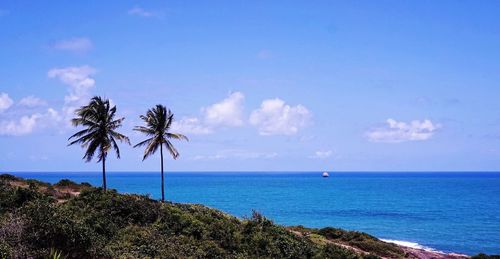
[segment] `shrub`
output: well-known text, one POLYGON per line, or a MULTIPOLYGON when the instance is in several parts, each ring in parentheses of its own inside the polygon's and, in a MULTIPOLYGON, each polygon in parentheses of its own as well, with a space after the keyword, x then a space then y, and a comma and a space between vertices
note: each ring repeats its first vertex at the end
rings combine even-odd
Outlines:
POLYGON ((500 255, 488 255, 481 253, 477 255, 471 257, 471 259, 500 259, 500 255))
POLYGON ((53 185, 56 187, 69 187, 74 188, 79 186, 78 184, 68 179, 63 179, 61 180, 55 184, 53 185))
POLYGON ((360 249, 364 251, 369 251, 377 255, 385 257, 398 257, 404 255, 404 251, 396 245, 384 242, 383 242, 372 236, 365 233, 354 231, 346 231, 338 228, 326 227, 318 230, 318 234, 322 235, 328 239, 335 240, 345 243, 349 245, 360 249))
POLYGON ((18 181, 22 180, 22 179, 13 175, 7 174, 0 174, 0 181, 18 181))
POLYGON ((319 234, 329 239, 338 239, 342 238, 345 234, 346 231, 337 228, 327 227, 319 230, 318 233, 319 234))

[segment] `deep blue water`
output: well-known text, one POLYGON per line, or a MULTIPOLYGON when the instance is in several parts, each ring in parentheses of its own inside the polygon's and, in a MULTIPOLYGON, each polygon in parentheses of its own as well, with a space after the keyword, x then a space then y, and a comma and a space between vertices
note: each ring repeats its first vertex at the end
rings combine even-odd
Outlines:
MULTIPOLYGON (((380 238, 413 242, 442 251, 475 254, 481 252, 500 255, 500 173, 332 173, 330 178, 322 178, 320 172, 297 173, 212 173, 166 173, 166 191, 167 199, 176 202, 201 203, 213 208, 217 208, 239 217, 250 215, 253 208, 278 223, 286 225, 304 225, 310 227, 319 227, 332 226, 367 232, 380 238)), ((160 198, 160 173, 108 173, 108 186, 121 192, 148 194, 155 198, 160 198)), ((97 186, 101 185, 100 173, 16 173, 24 178, 33 178, 53 183, 65 178, 80 182, 88 182, 97 186)))

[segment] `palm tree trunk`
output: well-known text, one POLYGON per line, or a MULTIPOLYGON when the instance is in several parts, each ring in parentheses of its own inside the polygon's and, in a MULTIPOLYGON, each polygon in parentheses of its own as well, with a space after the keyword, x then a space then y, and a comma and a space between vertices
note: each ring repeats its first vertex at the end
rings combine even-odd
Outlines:
POLYGON ((107 190, 106 179, 105 172, 106 170, 105 165, 105 161, 106 157, 104 154, 102 161, 102 169, 103 185, 103 190, 105 191, 107 190))
POLYGON ((163 147, 162 149, 163 144, 161 144, 160 147, 161 163, 161 182, 162 198, 162 202, 166 201, 165 200, 164 189, 164 173, 163 156, 163 147))

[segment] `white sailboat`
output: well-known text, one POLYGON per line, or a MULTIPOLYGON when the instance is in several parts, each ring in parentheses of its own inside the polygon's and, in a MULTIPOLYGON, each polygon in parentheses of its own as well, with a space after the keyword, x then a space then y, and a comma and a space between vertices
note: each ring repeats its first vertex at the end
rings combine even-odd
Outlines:
POLYGON ((325 171, 324 173, 323 171, 322 177, 329 177, 329 173, 325 171))

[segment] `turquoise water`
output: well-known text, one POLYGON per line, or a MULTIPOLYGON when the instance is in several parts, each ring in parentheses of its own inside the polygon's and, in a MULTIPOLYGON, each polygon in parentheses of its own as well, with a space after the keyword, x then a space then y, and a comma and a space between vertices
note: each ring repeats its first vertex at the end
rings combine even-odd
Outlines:
MULTIPOLYGON (((168 200, 179 202, 199 203, 222 210, 240 217, 251 214, 252 209, 259 211, 276 222, 285 225, 303 225, 311 227, 333 226, 353 230, 365 231, 379 238, 412 242, 441 251, 474 254, 481 252, 500 255, 500 173, 332 173, 330 178, 322 178, 320 172, 297 173, 262 173, 166 173, 166 193, 168 200)), ((108 186, 121 192, 148 194, 155 198, 160 198, 160 173, 108 173, 108 186)), ((87 182, 99 186, 101 182, 100 173, 17 173, 19 176, 38 179, 54 183, 64 177, 79 182, 87 182)))

